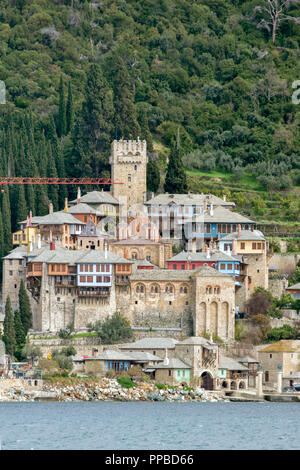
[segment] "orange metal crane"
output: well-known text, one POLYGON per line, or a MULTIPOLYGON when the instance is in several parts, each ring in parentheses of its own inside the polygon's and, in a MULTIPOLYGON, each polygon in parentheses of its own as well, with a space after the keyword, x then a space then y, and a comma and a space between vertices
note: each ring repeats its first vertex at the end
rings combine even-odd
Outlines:
MULTIPOLYGON (((57 178, 39 177, 0 177, 0 186, 4 186, 10 184, 41 184, 45 185, 52 184, 62 185, 60 184, 77 185, 101 185, 124 184, 120 182, 114 182, 109 178, 63 178, 55 177, 57 178)), ((1 192, 4 192, 4 189, 1 189, 1 192)))

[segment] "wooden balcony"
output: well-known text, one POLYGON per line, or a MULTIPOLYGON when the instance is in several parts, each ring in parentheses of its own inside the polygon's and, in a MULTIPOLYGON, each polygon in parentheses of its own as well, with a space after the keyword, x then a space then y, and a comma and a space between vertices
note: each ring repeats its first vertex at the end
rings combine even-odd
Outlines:
POLYGON ((110 296, 110 289, 104 290, 97 290, 99 289, 90 290, 83 288, 77 288, 77 293, 78 297, 95 298, 106 298, 110 296))
POLYGON ((128 277, 123 277, 123 278, 120 276, 116 276, 115 283, 116 285, 121 286, 128 286, 130 283, 130 281, 128 277))

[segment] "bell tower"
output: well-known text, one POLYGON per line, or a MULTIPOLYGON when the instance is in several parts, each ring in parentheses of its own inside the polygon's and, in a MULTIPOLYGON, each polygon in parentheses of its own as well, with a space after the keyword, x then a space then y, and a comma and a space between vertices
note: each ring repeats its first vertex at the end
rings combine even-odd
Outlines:
POLYGON ((112 194, 117 200, 121 196, 127 196, 127 206, 130 207, 136 204, 143 204, 146 193, 146 180, 147 158, 147 145, 145 140, 141 141, 138 137, 138 140, 113 140, 111 147, 111 154, 110 158, 111 170, 111 177, 112 181, 116 181, 124 184, 112 184, 112 194))

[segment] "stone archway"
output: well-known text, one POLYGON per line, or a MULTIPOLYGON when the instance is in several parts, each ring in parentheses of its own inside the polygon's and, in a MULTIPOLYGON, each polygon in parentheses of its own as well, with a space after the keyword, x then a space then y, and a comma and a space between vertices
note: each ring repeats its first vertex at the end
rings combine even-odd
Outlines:
POLYGON ((202 387, 206 390, 213 390, 213 378, 211 374, 207 371, 204 371, 201 375, 202 383, 202 387))

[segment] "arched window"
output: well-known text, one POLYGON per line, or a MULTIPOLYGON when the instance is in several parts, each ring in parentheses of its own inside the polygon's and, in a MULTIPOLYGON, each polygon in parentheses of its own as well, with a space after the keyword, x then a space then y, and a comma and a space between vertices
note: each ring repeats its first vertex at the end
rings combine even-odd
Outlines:
POLYGON ((151 294, 158 294, 159 292, 159 286, 154 284, 152 284, 150 290, 151 294))
POLYGON ((207 286, 206 289, 206 294, 211 294, 212 292, 212 287, 211 286, 207 286))
POLYGON ((136 287, 136 293, 141 293, 141 294, 145 292, 145 289, 143 284, 138 284, 136 287))
POLYGON ((168 284, 165 289, 165 292, 168 293, 174 293, 175 291, 174 286, 172 284, 168 284))
POLYGON ((220 287, 219 286, 215 286, 214 289, 214 294, 219 294, 220 292, 220 287))
POLYGON ((181 286, 180 289, 180 293, 185 294, 189 293, 188 292, 188 287, 186 286, 181 286))
POLYGON ((136 252, 132 252, 131 256, 132 260, 137 260, 137 253, 136 252))

